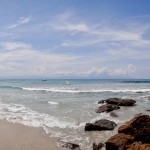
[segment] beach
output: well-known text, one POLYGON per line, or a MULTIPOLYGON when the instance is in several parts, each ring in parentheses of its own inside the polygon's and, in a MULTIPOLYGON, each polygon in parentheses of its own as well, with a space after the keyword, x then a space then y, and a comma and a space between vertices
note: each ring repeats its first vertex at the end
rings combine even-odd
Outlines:
POLYGON ((39 128, 28 127, 20 124, 15 123, 11 123, 7 121, 3 120, 0 120, 0 149, 3 150, 59 150, 61 149, 57 146, 56 141, 55 139, 49 137, 49 135, 45 133, 43 129, 39 128))
POLYGON ((0 131, 1 137, 0 149, 4 150, 1 146, 7 146, 6 150, 13 149, 27 149, 46 150, 48 149, 53 150, 58 149, 57 144, 60 145, 59 141, 63 141, 78 144, 82 150, 92 149, 93 142, 98 143, 108 141, 106 140, 117 133, 117 128, 119 127, 140 113, 150 115, 149 109, 150 103, 149 97, 150 93, 150 80, 96 80, 92 79, 86 80, 82 79, 76 80, 55 79, 55 80, 50 79, 43 82, 43 80, 38 79, 36 80, 0 80, 0 131), (132 99, 137 102, 132 106, 120 106, 120 109, 116 109, 111 113, 99 110, 98 114, 96 110, 100 107, 105 107, 104 104, 97 102, 112 98, 132 99), (106 119, 114 122, 117 126, 111 131, 108 130, 104 131, 85 131, 85 127, 86 123, 95 123, 95 120, 106 119), (70 84, 66 84, 67 80, 70 84), (7 144, 9 140, 10 144, 7 144), (10 122, 3 121, 5 120, 10 122), (54 148, 50 147, 54 146, 54 148))

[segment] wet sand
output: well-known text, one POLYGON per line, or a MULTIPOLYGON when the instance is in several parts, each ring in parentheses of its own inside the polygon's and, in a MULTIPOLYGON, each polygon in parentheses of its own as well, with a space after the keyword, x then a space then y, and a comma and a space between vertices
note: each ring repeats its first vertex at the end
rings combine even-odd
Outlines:
POLYGON ((44 132, 41 128, 37 128, 29 127, 19 124, 13 123, 8 122, 4 120, 0 120, 0 150, 60 150, 60 148, 56 145, 57 141, 54 139, 49 137, 49 135, 44 132))

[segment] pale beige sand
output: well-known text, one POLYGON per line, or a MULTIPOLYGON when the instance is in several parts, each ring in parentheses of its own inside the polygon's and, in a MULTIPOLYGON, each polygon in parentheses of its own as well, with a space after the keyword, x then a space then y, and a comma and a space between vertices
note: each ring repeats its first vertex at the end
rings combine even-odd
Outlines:
POLYGON ((4 120, 0 120, 0 150, 60 150, 59 146, 58 148, 55 140, 54 139, 49 137, 41 128, 35 128, 24 126, 25 125, 11 123, 4 120))

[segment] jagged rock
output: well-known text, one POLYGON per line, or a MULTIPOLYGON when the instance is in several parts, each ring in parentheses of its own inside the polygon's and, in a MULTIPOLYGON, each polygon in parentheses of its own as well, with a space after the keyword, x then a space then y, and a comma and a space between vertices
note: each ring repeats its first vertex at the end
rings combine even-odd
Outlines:
POLYGON ((96 109, 96 113, 109 112, 113 111, 114 110, 120 109, 120 107, 116 105, 108 104, 104 104, 106 105, 99 106, 97 110, 96 109))
POLYGON ((142 115, 138 116, 134 118, 128 122, 124 125, 120 127, 119 126, 118 132, 121 133, 127 134, 131 135, 135 137, 135 141, 141 141, 143 143, 150 143, 150 116, 146 115, 142 115))
POLYGON ((135 100, 129 99, 113 98, 109 98, 111 99, 107 99, 106 102, 106 103, 111 104, 117 105, 120 106, 132 106, 137 102, 135 100))
POLYGON ((110 112, 110 116, 114 117, 118 117, 118 115, 114 112, 110 112))
POLYGON ((106 150, 125 150, 128 148, 126 146, 132 143, 134 139, 134 137, 130 135, 122 134, 124 133, 120 133, 118 134, 117 134, 113 136, 105 142, 106 146, 106 150))
POLYGON ((103 146, 104 148, 104 144, 102 143, 96 144, 94 141, 93 146, 93 150, 100 150, 103 146))
POLYGON ((102 100, 98 101, 98 104, 102 104, 106 102, 106 100, 102 100))
POLYGON ((146 115, 138 115, 125 124, 120 127, 119 127, 118 131, 119 133, 113 136, 105 142, 106 146, 106 150, 150 150, 150 116, 146 115))
POLYGON ((85 126, 85 131, 95 131, 98 130, 96 131, 107 130, 113 130, 115 128, 116 124, 115 122, 107 120, 108 119, 102 119, 97 121, 93 124, 91 123, 87 123, 85 126))
POLYGON ((150 144, 143 144, 140 142, 135 142, 133 143, 128 146, 127 145, 127 150, 150 150, 150 144))
POLYGON ((68 150, 81 150, 79 145, 77 144, 72 143, 68 142, 65 142, 61 141, 61 147, 62 147, 68 150))

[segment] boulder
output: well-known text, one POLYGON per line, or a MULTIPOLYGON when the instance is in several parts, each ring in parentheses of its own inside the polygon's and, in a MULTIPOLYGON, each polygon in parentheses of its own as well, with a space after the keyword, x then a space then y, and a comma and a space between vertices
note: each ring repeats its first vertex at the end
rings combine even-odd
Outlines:
POLYGON ((128 150, 150 150, 150 144, 143 144, 140 142, 135 142, 133 143, 128 146, 127 147, 128 150))
POLYGON ((114 117, 118 117, 118 115, 114 112, 110 112, 110 116, 114 117))
POLYGON ((118 130, 118 134, 117 134, 113 136, 105 142, 106 146, 106 150, 150 150, 150 116, 141 114, 135 117, 128 122, 124 125, 120 126, 118 130))
POLYGON ((85 131, 94 131, 109 130, 113 130, 115 128, 116 124, 115 122, 107 120, 108 119, 102 119, 97 121, 93 124, 91 123, 87 123, 85 126, 85 131))
POLYGON ((109 98, 111 99, 108 99, 107 98, 106 103, 120 106, 132 106, 137 102, 135 100, 129 99, 113 98, 109 98))
POLYGON ((93 150, 98 150, 102 149, 103 146, 104 148, 104 144, 102 143, 96 144, 94 141, 93 146, 93 150))
POLYGON ((81 150, 78 144, 71 143, 69 142, 65 142, 61 141, 61 147, 62 147, 69 150, 81 150))
POLYGON ((120 109, 120 107, 116 105, 108 104, 104 104, 106 105, 99 106, 97 110, 96 109, 96 113, 109 112, 113 111, 114 110, 120 109))
POLYGON ((127 134, 131 135, 135 137, 135 141, 141 141, 143 143, 150 143, 150 116, 146 115, 140 115, 136 117, 131 120, 124 125, 123 124, 120 128, 119 126, 118 132, 121 133, 127 134))
POLYGON ((132 143, 134 139, 134 137, 130 135, 122 134, 124 133, 120 133, 118 134, 117 134, 113 136, 105 142, 106 146, 106 150, 125 150, 128 148, 126 146, 132 143))

